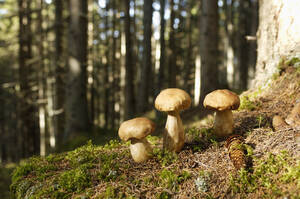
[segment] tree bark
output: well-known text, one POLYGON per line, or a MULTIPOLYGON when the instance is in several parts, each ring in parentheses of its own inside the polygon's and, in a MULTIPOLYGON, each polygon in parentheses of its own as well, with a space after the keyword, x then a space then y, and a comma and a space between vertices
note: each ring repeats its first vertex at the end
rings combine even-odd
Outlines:
POLYGON ((133 118, 135 113, 135 104, 134 85, 134 77, 133 70, 134 66, 132 52, 132 47, 131 30, 130 32, 131 26, 131 18, 129 13, 130 11, 130 0, 126 0, 124 1, 125 5, 125 35, 126 45, 125 66, 125 112, 124 119, 126 120, 130 118, 133 118))
POLYGON ((201 6, 201 19, 200 24, 201 22, 200 33, 200 45, 201 67, 201 82, 200 101, 201 105, 205 96, 210 92, 218 88, 218 18, 219 20, 218 13, 218 0, 203 0, 201 6))
POLYGON ((39 132, 37 112, 37 107, 35 103, 37 98, 37 94, 36 91, 33 91, 31 86, 36 83, 35 74, 32 61, 32 42, 31 19, 31 0, 18 0, 19 12, 19 73, 20 89, 22 97, 19 108, 20 112, 21 122, 20 128, 22 135, 22 157, 29 157, 35 154, 39 154, 39 132))
POLYGON ((87 2, 84 0, 70 0, 69 4, 70 18, 69 24, 68 47, 68 78, 66 86, 66 126, 65 137, 70 139, 70 136, 79 135, 88 131, 89 124, 88 115, 87 95, 86 81, 87 49, 87 2))
POLYGON ((144 27, 143 33, 144 37, 143 42, 143 61, 140 76, 139 90, 138 105, 137 110, 140 114, 146 112, 149 104, 149 92, 154 93, 149 90, 153 88, 151 87, 150 86, 150 81, 152 78, 152 74, 151 47, 152 25, 152 0, 146 0, 148 1, 144 1, 143 9, 144 13, 143 22, 143 29, 144 27))
POLYGON ((63 9, 64 9, 62 0, 54 0, 55 10, 55 27, 54 25, 55 33, 55 84, 54 107, 54 129, 57 142, 57 145, 60 146, 63 139, 65 118, 65 112, 64 108, 65 100, 65 84, 64 79, 65 75, 64 57, 63 56, 64 52, 64 48, 63 46, 64 42, 63 37, 64 28, 63 23, 64 19, 63 18, 63 9))
POLYGON ((193 52, 192 35, 192 16, 191 12, 192 4, 194 2, 190 1, 188 3, 188 8, 186 22, 186 37, 187 49, 185 55, 185 64, 184 68, 185 68, 184 80, 185 84, 184 89, 185 87, 186 92, 191 93, 192 85, 190 79, 191 72, 192 66, 192 56, 193 52))
POLYGON ((110 42, 108 33, 109 29, 109 21, 108 17, 109 9, 109 2, 110 1, 106 0, 105 10, 106 14, 105 19, 105 42, 105 53, 106 61, 104 64, 104 89, 104 116, 105 124, 104 126, 105 128, 109 128, 109 116, 110 98, 110 94, 111 96, 110 89, 109 77, 110 75, 109 71, 110 63, 110 42))
POLYGON ((158 76, 157 85, 157 89, 156 94, 157 94, 164 88, 165 74, 165 46, 166 48, 165 39, 165 25, 166 23, 164 18, 165 12, 165 8, 166 0, 160 0, 160 17, 161 15, 160 22, 160 62, 158 76))
POLYGON ((248 79, 248 72, 249 58, 248 56, 249 46, 246 40, 246 36, 250 31, 249 29, 250 25, 248 17, 250 15, 248 1, 241 1, 239 5, 238 14, 239 18, 238 19, 238 27, 239 27, 237 31, 237 49, 238 65, 237 69, 239 70, 239 76, 237 82, 237 87, 239 90, 243 90, 247 89, 248 79))
POLYGON ((288 59, 295 56, 299 57, 300 47, 300 36, 300 17, 299 12, 300 6, 299 1, 294 0, 290 1, 279 0, 277 1, 259 0, 259 26, 257 34, 258 50, 256 77, 254 82, 256 86, 259 86, 266 83, 273 74, 278 71, 277 67, 280 60, 284 58, 288 59))
POLYGON ((168 87, 173 88, 171 87, 176 87, 176 79, 177 71, 176 54, 175 35, 174 23, 175 19, 174 2, 174 0, 170 0, 170 7, 171 11, 170 22, 169 43, 169 54, 168 73, 168 87))

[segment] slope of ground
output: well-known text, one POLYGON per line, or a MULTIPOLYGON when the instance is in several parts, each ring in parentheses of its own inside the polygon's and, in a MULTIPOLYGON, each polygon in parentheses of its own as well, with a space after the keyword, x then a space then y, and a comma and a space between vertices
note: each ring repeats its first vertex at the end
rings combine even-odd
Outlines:
POLYGON ((286 118, 295 104, 300 101, 300 70, 289 63, 284 63, 279 74, 275 75, 267 86, 245 92, 241 96, 241 106, 239 110, 234 112, 235 134, 241 135, 244 139, 243 145, 247 160, 247 168, 237 171, 228 155, 224 140, 217 140, 212 134, 212 116, 198 122, 190 122, 186 130, 186 142, 183 150, 178 155, 161 150, 161 138, 156 136, 149 136, 148 138, 154 147, 154 157, 145 163, 135 163, 130 156, 128 143, 113 141, 104 146, 95 146, 90 141, 87 145, 66 153, 49 155, 45 158, 34 157, 22 163, 13 173, 11 190, 16 198, 166 198, 300 198, 300 148, 299 137, 300 129, 294 126, 288 126, 278 131, 272 128, 272 119, 275 114, 286 118))

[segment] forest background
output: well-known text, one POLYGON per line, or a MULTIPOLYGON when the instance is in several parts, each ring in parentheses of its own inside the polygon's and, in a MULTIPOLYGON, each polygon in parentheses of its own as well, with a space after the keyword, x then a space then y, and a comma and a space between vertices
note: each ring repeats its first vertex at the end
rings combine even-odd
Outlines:
POLYGON ((178 87, 188 92, 193 100, 193 108, 201 108, 203 98, 208 92, 220 88, 230 89, 238 93, 250 87, 256 71, 256 35, 258 24, 258 0, 146 0, 71 0, 67 1, 57 0, 0 0, 0 156, 0 163, 17 162, 22 159, 35 155, 44 156, 49 153, 71 149, 93 138, 95 142, 103 143, 112 137, 118 137, 116 132, 121 121, 146 114, 157 122, 164 120, 164 116, 154 112, 153 102, 157 94, 163 89, 170 87, 178 87))

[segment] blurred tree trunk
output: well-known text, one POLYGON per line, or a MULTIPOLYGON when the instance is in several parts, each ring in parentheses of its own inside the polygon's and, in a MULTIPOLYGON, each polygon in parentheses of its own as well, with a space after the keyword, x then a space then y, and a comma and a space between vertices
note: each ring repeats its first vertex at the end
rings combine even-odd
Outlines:
POLYGON ((125 66, 125 112, 124 119, 126 120, 130 118, 134 117, 135 111, 135 104, 134 85, 134 77, 133 70, 134 66, 132 52, 132 47, 131 30, 130 32, 131 27, 130 6, 130 0, 126 0, 124 1, 125 5, 125 35, 126 45, 125 66))
POLYGON ((250 33, 249 29, 250 25, 249 20, 249 9, 250 9, 248 1, 242 1, 239 3, 238 14, 238 19, 237 40, 237 48, 238 68, 237 66, 239 77, 237 77, 237 88, 240 90, 245 90, 247 87, 248 74, 249 56, 248 58, 249 47, 246 39, 247 33, 250 33))
POLYGON ((169 54, 168 73, 168 87, 176 87, 176 79, 177 71, 176 54, 175 35, 174 23, 175 19, 174 2, 174 0, 170 0, 170 8, 171 12, 170 21, 169 42, 169 54))
POLYGON ((65 75, 64 56, 63 58, 64 50, 63 43, 64 45, 63 36, 64 29, 63 22, 63 9, 64 9, 63 5, 64 5, 62 0, 56 0, 54 1, 55 9, 55 27, 54 25, 55 33, 55 84, 54 107, 54 129, 58 147, 62 144, 63 139, 65 115, 64 105, 65 101, 65 84, 64 79, 65 75))
POLYGON ((141 71, 140 75, 139 92, 137 111, 140 113, 142 113, 146 112, 149 104, 149 93, 154 93, 149 90, 153 88, 154 87, 150 87, 150 81, 152 78, 152 66, 151 55, 152 51, 151 47, 152 25, 152 0, 146 0, 148 1, 144 1, 143 9, 144 13, 143 20, 143 52, 143 59, 141 71))
POLYGON ((165 77, 165 45, 165 25, 166 23, 164 18, 165 12, 165 8, 166 0, 160 0, 160 17, 161 15, 160 22, 160 62, 158 76, 157 85, 157 89, 156 94, 157 94, 164 88, 165 84, 164 85, 165 77))
MULTIPOLYGON (((227 0, 224 0, 224 8, 226 16, 225 19, 225 36, 224 41, 225 39, 225 45, 224 50, 225 54, 226 78, 228 85, 229 88, 233 88, 234 84, 234 59, 233 40, 233 19, 232 14, 233 16, 232 10, 232 6, 233 2, 232 1, 228 3, 227 0)), ((225 84, 224 87, 226 87, 225 84)))
POLYGON ((75 135, 79 135, 88 131, 89 124, 88 119, 87 91, 86 84, 87 83, 86 78, 87 70, 86 72, 87 58, 87 4, 86 0, 70 0, 69 5, 70 19, 69 24, 68 47, 68 77, 66 87, 66 132, 65 137, 68 138, 75 135))
POLYGON ((111 88, 112 92, 111 97, 110 114, 111 112, 111 128, 113 129, 115 128, 116 120, 116 113, 115 108, 116 100, 117 84, 116 79, 117 74, 116 69, 116 57, 117 39, 115 34, 116 28, 116 15, 117 13, 116 0, 112 0, 113 17, 112 22, 112 40, 112 58, 111 62, 112 72, 112 79, 111 88))
POLYGON ((186 38, 185 42, 187 43, 187 49, 185 53, 185 62, 184 60, 185 67, 184 82, 184 86, 185 90, 189 93, 191 93, 192 85, 190 80, 191 80, 190 78, 192 66, 192 56, 193 52, 192 35, 192 16, 191 12, 192 4, 194 2, 190 1, 188 2, 187 13, 188 13, 186 19, 186 38))
POLYGON ((249 37, 250 36, 252 37, 252 41, 251 39, 247 42, 249 42, 249 54, 248 52, 249 60, 249 69, 248 80, 251 79, 253 79, 255 72, 256 61, 257 55, 257 48, 256 35, 258 24, 258 0, 249 0, 250 5, 250 9, 251 15, 250 13, 251 21, 249 37))
POLYGON ((36 84, 35 72, 33 67, 32 46, 31 16, 31 0, 18 0, 19 14, 19 72, 20 90, 22 98, 20 100, 20 106, 19 106, 21 121, 20 129, 22 134, 22 157, 29 157, 35 154, 39 154, 39 132, 37 112, 37 107, 35 103, 37 98, 37 93, 33 90, 32 86, 36 84))
POLYGON ((218 25, 219 27, 218 21, 219 17, 218 16, 218 0, 202 0, 201 9, 200 44, 201 68, 201 82, 200 101, 201 105, 205 96, 210 92, 218 88, 218 25))
MULTIPOLYGON (((41 156, 45 156, 47 152, 47 145, 46 136, 47 130, 46 119, 46 82, 45 67, 44 62, 45 58, 44 53, 44 32, 42 24, 43 24, 43 0, 39 0, 35 3, 37 3, 38 14, 37 31, 38 39, 37 41, 39 61, 38 62, 38 101, 41 103, 38 103, 39 107, 39 118, 40 140, 40 154, 41 156)), ((52 125, 52 122, 51 124, 48 125, 52 125)))
POLYGON ((109 18, 108 20, 109 14, 108 16, 109 10, 109 0, 106 0, 105 11, 106 12, 105 19, 105 55, 104 72, 104 85, 105 89, 104 94, 104 117, 105 123, 104 127, 107 128, 109 128, 109 118, 110 96, 110 92, 109 75, 110 75, 109 71, 110 63, 110 59, 109 54, 110 56, 109 37, 108 33, 109 31, 109 18))

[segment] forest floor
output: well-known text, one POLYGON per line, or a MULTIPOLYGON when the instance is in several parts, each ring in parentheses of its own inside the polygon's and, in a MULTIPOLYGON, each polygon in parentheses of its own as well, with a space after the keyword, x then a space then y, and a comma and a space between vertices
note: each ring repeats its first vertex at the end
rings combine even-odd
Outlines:
POLYGON ((239 110, 233 112, 235 125, 234 133, 242 136, 247 167, 239 170, 235 168, 229 156, 229 152, 225 145, 225 140, 216 139, 212 134, 213 115, 210 115, 203 119, 199 120, 197 114, 201 115, 200 110, 183 113, 183 121, 185 125, 186 141, 183 150, 176 154, 161 150, 162 140, 160 136, 149 136, 148 139, 154 147, 154 154, 153 158, 144 163, 135 163, 130 156, 129 147, 129 142, 125 143, 117 141, 111 141, 104 146, 93 145, 91 142, 75 150, 59 154, 51 154, 45 158, 34 157, 24 162, 14 171, 11 188, 16 198, 173 198, 300 198, 300 127, 288 126, 280 130, 275 131, 272 126, 272 118, 276 115, 286 118, 296 103, 300 103, 300 69, 287 65, 269 81, 268 85, 242 93, 240 97, 241 105, 239 110))

